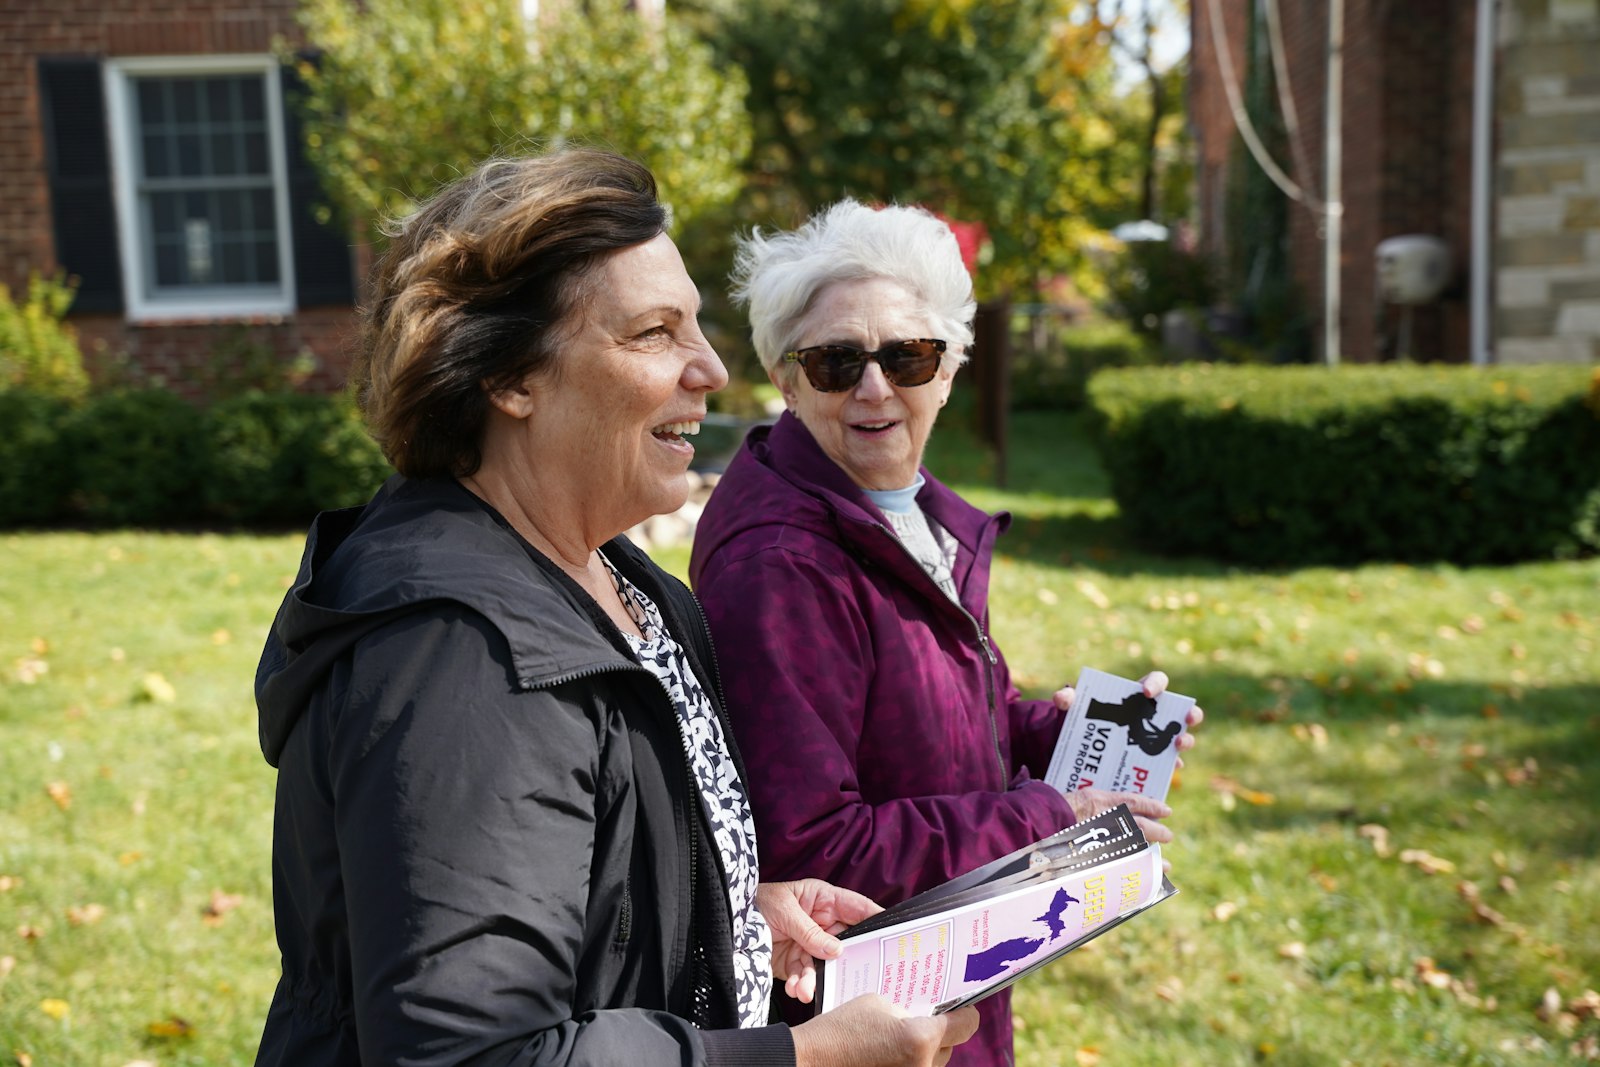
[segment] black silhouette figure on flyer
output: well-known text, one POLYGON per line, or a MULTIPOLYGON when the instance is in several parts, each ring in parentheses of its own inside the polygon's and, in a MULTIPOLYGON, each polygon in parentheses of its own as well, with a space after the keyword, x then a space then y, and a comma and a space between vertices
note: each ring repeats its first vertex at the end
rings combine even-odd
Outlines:
POLYGON ((1090 698, 1086 712, 1086 717, 1123 726, 1127 729, 1129 741, 1151 756, 1157 756, 1163 753, 1182 730, 1182 722, 1170 722, 1161 727, 1156 727, 1153 721, 1157 708, 1155 700, 1140 691, 1127 696, 1118 704, 1107 704, 1090 698))

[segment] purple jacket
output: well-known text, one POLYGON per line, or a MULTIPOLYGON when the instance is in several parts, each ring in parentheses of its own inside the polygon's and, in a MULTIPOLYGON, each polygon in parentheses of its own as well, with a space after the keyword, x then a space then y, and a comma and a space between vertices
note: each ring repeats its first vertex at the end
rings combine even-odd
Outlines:
MULTIPOLYGON (((918 505, 960 543, 954 573, 962 604, 948 598, 902 546, 876 507, 824 453, 800 421, 785 413, 774 427, 754 429, 717 487, 698 525, 690 568, 691 580, 704 605, 721 662, 730 719, 747 764, 764 880, 818 877, 862 892, 887 906, 1070 825, 1074 817, 1062 794, 1041 782, 1063 717, 1050 701, 1022 700, 988 631, 987 595, 993 544, 1010 517, 979 512, 928 474, 918 505)), ((981 1004, 983 1028, 950 1062, 967 1066, 1012 1064, 1009 996, 1002 993, 981 1004)))

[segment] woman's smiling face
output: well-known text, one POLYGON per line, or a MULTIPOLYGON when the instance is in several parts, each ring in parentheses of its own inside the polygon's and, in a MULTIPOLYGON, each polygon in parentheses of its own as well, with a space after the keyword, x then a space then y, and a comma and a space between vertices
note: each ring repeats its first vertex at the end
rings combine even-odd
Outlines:
MULTIPOLYGON (((781 364, 771 375, 790 408, 826 453, 861 489, 900 489, 914 482, 929 434, 950 392, 955 368, 943 365, 932 380, 921 386, 901 387, 890 384, 876 360, 868 360, 859 383, 845 391, 828 393, 816 391, 795 364, 781 364)), ((887 277, 835 282, 821 290, 801 324, 796 349, 825 344, 846 344, 869 352, 899 340, 938 337, 931 317, 905 287, 887 277)))

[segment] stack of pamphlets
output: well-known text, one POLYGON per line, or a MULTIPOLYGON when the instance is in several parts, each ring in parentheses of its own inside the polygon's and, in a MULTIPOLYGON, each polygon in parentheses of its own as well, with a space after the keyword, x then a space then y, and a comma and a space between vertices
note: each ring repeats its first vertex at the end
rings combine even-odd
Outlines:
POLYGON ((878 993, 914 1015, 940 1014, 982 999, 1177 892, 1164 875, 1159 846, 1147 841, 1125 804, 1066 829, 873 916, 842 934, 843 955, 822 963, 815 1003, 822 1012, 865 994, 878 993))
POLYGON ((1187 712, 1196 702, 1194 698, 1166 691, 1154 699, 1145 695, 1140 683, 1086 667, 1075 685, 1075 697, 1062 726, 1044 781, 1065 793, 1092 787, 1102 790, 1139 793, 1165 801, 1177 760, 1176 739, 1186 728, 1187 712))

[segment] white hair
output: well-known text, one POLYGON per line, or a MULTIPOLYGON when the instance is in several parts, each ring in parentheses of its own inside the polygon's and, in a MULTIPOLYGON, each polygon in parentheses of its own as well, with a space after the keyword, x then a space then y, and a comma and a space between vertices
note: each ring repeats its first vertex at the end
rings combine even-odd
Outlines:
POLYGON ((795 230, 767 235, 758 230, 739 240, 732 275, 734 301, 748 306, 754 346, 763 367, 771 374, 798 340, 801 323, 820 292, 835 282, 881 278, 895 282, 908 291, 932 320, 932 329, 948 343, 944 364, 952 369, 966 362, 975 308, 971 278, 963 262, 957 240, 947 224, 923 208, 896 205, 875 209, 847 198, 820 211, 795 230))

